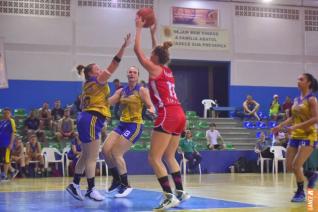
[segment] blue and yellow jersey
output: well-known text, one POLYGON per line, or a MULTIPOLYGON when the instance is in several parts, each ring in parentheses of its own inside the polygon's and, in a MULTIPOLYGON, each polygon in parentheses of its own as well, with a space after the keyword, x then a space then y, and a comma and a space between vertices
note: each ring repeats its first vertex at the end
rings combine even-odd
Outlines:
POLYGON ((139 93, 140 88, 141 86, 140 85, 136 85, 131 91, 128 86, 124 87, 121 92, 120 104, 121 114, 120 121, 123 122, 131 122, 135 123, 142 124, 143 122, 142 116, 143 102, 139 93))
MULTIPOLYGON (((295 125, 306 121, 310 119, 312 115, 311 112, 310 106, 308 101, 310 97, 315 96, 312 94, 308 94, 303 100, 299 97, 294 99, 294 103, 292 107, 292 112, 293 122, 295 125)), ((293 131, 291 135, 292 139, 297 139, 308 140, 311 142, 317 141, 317 130, 315 124, 312 125, 306 129, 300 129, 300 128, 293 131)))
POLYGON ((12 134, 16 134, 16 127, 14 119, 10 118, 9 120, 5 119, 1 120, 0 123, 0 147, 7 147, 9 146, 12 134))
POLYGON ((94 111, 98 112, 104 116, 107 117, 111 117, 110 107, 108 102, 107 100, 110 94, 110 89, 107 83, 103 84, 99 83, 96 78, 97 77, 92 77, 92 78, 86 81, 83 87, 83 92, 81 98, 81 106, 83 111, 94 111))

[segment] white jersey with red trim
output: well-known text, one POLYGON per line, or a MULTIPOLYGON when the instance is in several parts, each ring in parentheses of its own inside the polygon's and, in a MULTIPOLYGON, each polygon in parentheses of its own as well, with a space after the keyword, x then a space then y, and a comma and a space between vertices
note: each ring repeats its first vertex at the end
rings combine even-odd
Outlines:
POLYGON ((158 77, 154 78, 149 78, 149 86, 150 94, 152 101, 155 106, 155 107, 160 108, 167 106, 174 105, 180 105, 180 103, 177 97, 175 90, 175 79, 174 79, 172 71, 168 67, 162 66, 162 70, 163 69, 161 73, 158 77))

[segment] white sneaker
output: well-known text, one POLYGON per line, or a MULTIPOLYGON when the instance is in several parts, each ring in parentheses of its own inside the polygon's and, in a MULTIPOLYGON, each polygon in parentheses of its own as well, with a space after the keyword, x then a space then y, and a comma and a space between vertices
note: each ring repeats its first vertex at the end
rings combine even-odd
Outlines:
POLYGON ((68 190, 68 193, 72 195, 75 199, 82 200, 84 200, 84 198, 81 192, 80 187, 80 186, 73 183, 71 183, 71 185, 70 183, 66 189, 67 192, 68 190))
POLYGON ((114 195, 116 196, 115 197, 119 198, 128 196, 131 192, 131 191, 134 189, 128 186, 123 185, 122 183, 118 189, 118 193, 114 195))
POLYGON ((191 198, 191 196, 186 192, 182 190, 176 190, 175 193, 176 196, 180 202, 182 202, 187 200, 191 198))
POLYGON ((163 210, 178 206, 180 203, 180 202, 174 194, 168 193, 164 193, 165 198, 156 209, 155 207, 154 210, 163 210))
POLYGON ((102 201, 106 198, 100 194, 96 189, 95 187, 90 191, 86 191, 88 192, 84 195, 87 197, 93 200, 98 201, 102 201))

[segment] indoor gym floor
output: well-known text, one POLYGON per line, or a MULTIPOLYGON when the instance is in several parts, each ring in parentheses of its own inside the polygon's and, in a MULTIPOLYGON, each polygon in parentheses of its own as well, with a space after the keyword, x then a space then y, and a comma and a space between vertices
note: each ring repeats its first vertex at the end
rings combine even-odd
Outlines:
MULTIPOLYGON (((290 174, 280 174, 276 175, 270 174, 234 174, 208 174, 200 176, 198 175, 187 175, 185 181, 186 190, 192 195, 191 199, 181 204, 177 208, 169 209, 172 211, 234 211, 238 212, 261 211, 275 211, 279 212, 290 211, 296 212, 301 211, 306 211, 306 203, 291 203, 290 200, 295 190, 295 181, 290 174)), ((129 177, 131 185, 136 189, 126 198, 115 198, 110 195, 102 202, 96 202, 86 199, 82 201, 75 200, 64 191, 65 187, 71 182, 72 177, 56 178, 48 178, 16 179, 8 183, 0 182, 0 211, 10 211, 14 212, 23 211, 96 211, 116 211, 120 212, 137 211, 150 211, 157 206, 161 199, 161 191, 154 175, 133 175, 129 177)), ((96 177, 96 185, 99 191, 104 192, 111 178, 102 177, 96 177)), ((82 190, 86 189, 86 180, 82 177, 82 190)))

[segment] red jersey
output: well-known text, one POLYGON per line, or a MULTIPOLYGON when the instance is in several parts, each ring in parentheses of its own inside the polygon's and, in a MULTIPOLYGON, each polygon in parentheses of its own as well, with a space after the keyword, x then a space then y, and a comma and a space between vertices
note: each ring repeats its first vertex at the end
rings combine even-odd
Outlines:
POLYGON ((161 66, 163 70, 159 76, 155 78, 149 78, 149 87, 151 99, 153 103, 156 108, 160 108, 173 105, 180 105, 180 103, 177 97, 175 90, 175 80, 173 76, 172 71, 168 67, 162 66, 161 66))

